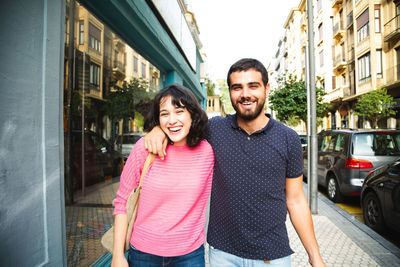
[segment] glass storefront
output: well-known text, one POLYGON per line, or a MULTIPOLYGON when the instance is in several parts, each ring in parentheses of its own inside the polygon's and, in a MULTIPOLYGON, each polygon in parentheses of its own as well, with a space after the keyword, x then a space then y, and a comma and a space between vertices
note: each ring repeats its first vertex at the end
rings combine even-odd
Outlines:
POLYGON ((64 89, 64 103, 65 179, 67 253, 68 266, 89 266, 106 252, 100 244, 101 235, 113 224, 112 202, 119 185, 119 176, 123 168, 124 160, 130 152, 122 151, 131 145, 143 134, 143 119, 149 107, 150 100, 160 88, 160 71, 131 47, 105 24, 78 2, 67 1, 65 24, 64 89), (76 6, 70 10, 70 4, 76 6))

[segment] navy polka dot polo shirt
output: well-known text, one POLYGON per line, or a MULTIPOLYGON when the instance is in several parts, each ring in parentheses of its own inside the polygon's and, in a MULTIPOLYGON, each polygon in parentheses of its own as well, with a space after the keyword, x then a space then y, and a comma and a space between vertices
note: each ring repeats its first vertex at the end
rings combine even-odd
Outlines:
POLYGON ((229 115, 225 118, 216 117, 209 120, 209 131, 207 139, 212 145, 215 155, 214 175, 211 196, 211 204, 207 240, 212 247, 247 259, 271 260, 287 256, 293 253, 290 247, 285 223, 287 212, 285 190, 286 178, 294 178, 303 174, 301 145, 297 132, 272 119, 267 115, 270 119, 264 128, 250 135, 239 127, 236 120, 236 115, 229 115))

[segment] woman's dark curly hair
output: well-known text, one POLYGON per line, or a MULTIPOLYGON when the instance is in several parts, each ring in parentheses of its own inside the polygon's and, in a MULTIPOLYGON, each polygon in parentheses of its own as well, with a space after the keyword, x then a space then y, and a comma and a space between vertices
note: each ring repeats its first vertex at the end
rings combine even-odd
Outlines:
POLYGON ((187 145, 190 147, 195 147, 204 139, 206 134, 208 130, 208 118, 205 112, 201 107, 194 94, 190 90, 183 86, 178 84, 172 84, 159 91, 153 99, 151 108, 145 119, 144 126, 144 130, 148 131, 152 130, 155 126, 160 126, 159 116, 160 112, 160 103, 162 99, 166 97, 171 96, 172 100, 172 104, 178 107, 182 107, 186 108, 189 112, 191 116, 192 121, 188 136, 187 137, 187 145))

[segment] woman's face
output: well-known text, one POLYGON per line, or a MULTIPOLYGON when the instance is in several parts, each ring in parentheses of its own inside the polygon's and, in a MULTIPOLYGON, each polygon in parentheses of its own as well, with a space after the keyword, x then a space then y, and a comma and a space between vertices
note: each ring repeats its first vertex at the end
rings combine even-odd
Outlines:
POLYGON ((184 107, 178 107, 173 105, 171 96, 167 96, 162 98, 160 102, 160 112, 159 116, 160 126, 164 132, 168 135, 169 139, 177 146, 182 146, 186 144, 187 136, 189 133, 192 121, 190 112, 184 107))

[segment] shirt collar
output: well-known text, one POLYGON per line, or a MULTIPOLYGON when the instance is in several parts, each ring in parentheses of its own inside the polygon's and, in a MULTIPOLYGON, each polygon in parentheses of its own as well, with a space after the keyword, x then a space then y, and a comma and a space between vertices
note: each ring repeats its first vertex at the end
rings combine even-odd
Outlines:
MULTIPOLYGON (((275 119, 271 118, 271 115, 267 113, 264 114, 269 118, 269 121, 266 126, 265 126, 261 129, 253 133, 254 134, 264 132, 271 128, 274 122, 274 120, 275 119)), ((235 113, 236 114, 231 114, 227 115, 228 119, 229 120, 232 127, 232 128, 237 129, 239 129, 240 128, 237 121, 237 114, 235 113)))

